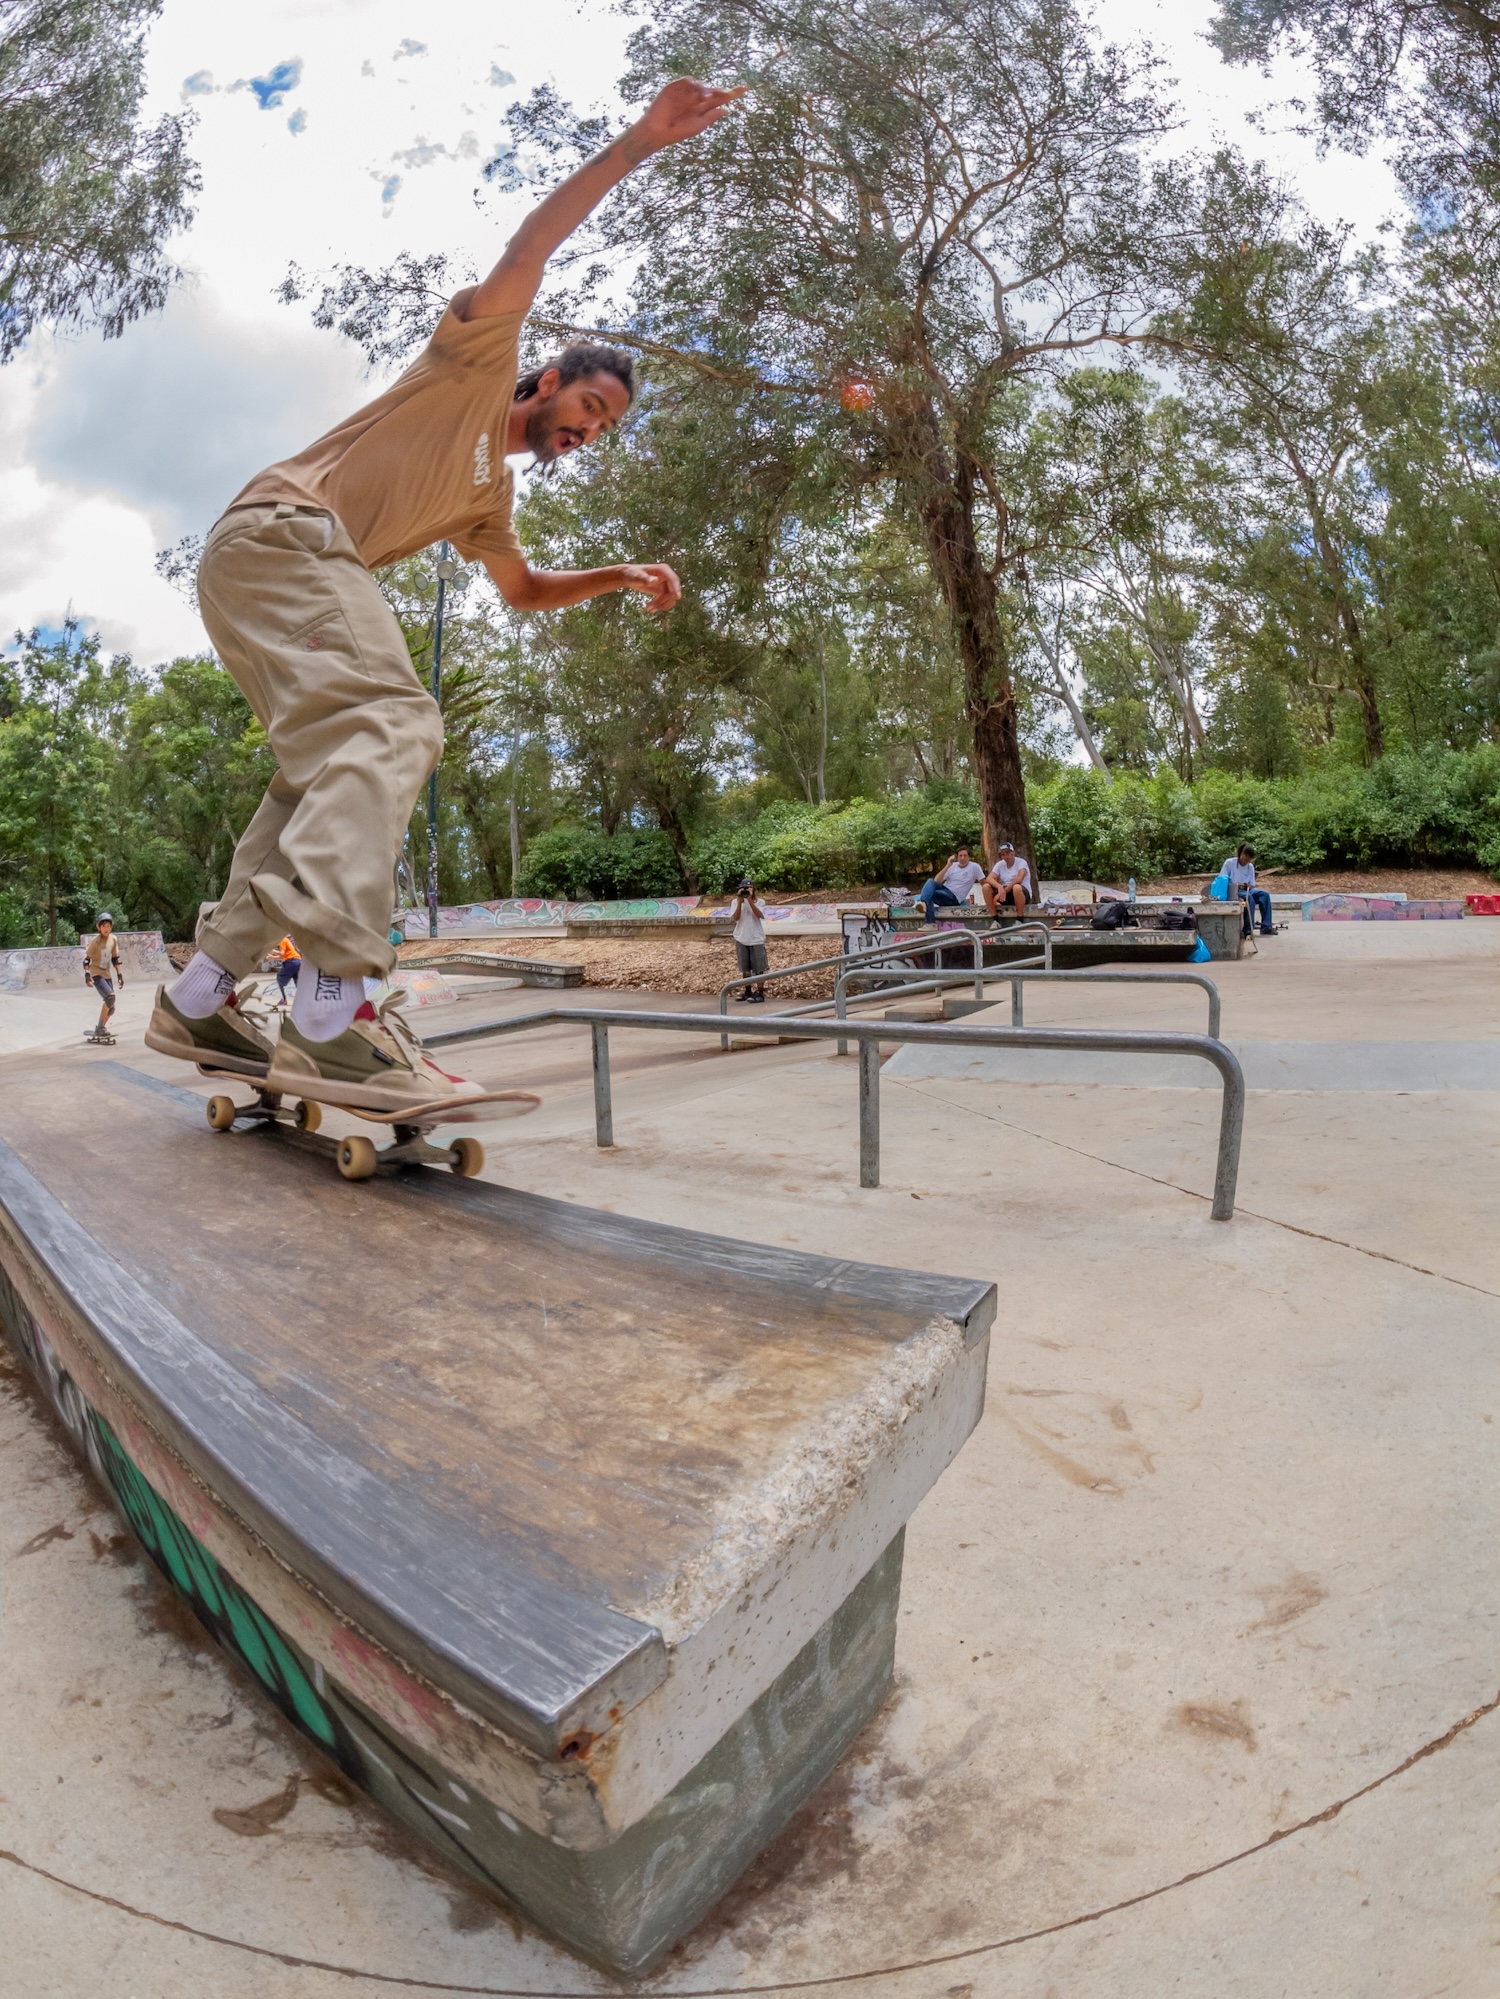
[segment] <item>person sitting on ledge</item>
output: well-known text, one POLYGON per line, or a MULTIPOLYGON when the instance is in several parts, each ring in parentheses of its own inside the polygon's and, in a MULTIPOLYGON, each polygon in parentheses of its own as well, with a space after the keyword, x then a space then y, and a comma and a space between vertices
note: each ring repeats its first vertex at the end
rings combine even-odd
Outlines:
POLYGON ((973 860, 970 849, 963 844, 924 885, 917 898, 923 904, 928 924, 934 922, 934 908, 960 906, 968 902, 974 885, 984 877, 985 869, 973 860))
POLYGON ((1003 907, 1013 908, 1017 919, 1024 918, 1028 899, 1034 894, 1029 864, 1025 858, 1017 856, 1013 843, 1003 840, 999 846, 996 860, 981 885, 987 909, 992 918, 997 917, 1003 907))
POLYGON ((1244 906, 1242 935, 1247 937, 1253 934, 1258 914, 1260 935, 1274 935, 1274 925, 1270 893, 1256 886, 1255 848, 1246 842, 1238 848, 1236 855, 1225 860, 1219 873, 1228 879, 1231 895, 1236 896, 1244 906))

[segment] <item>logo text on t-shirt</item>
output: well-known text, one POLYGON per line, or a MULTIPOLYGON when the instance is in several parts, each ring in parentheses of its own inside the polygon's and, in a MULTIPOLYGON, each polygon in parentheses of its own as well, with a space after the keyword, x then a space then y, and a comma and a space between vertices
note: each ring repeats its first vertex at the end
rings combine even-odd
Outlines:
POLYGON ((490 451, 490 442, 488 433, 481 433, 474 450, 473 486, 481 486, 490 484, 492 473, 490 451))

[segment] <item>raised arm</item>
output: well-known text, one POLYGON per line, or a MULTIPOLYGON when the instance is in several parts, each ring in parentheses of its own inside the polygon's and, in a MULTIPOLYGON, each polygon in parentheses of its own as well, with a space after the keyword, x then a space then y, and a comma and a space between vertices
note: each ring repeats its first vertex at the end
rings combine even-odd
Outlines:
POLYGON ((518 229, 494 269, 473 292, 464 314, 466 321, 528 309, 537 294, 548 259, 611 190, 635 167, 668 145, 696 136, 720 119, 745 88, 720 89, 689 79, 677 79, 662 89, 642 117, 606 147, 579 167, 536 207, 518 229))

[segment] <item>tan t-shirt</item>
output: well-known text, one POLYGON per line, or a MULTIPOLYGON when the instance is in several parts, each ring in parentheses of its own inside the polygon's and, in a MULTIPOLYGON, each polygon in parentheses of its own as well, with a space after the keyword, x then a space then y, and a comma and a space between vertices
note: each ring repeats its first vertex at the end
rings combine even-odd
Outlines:
POLYGON ((513 482, 504 457, 518 364, 522 311, 464 322, 457 316, 473 293, 469 287, 455 294, 425 350, 386 392, 300 453, 259 473, 230 504, 230 509, 281 502, 330 509, 350 534, 366 567, 386 565, 446 537, 466 561, 523 553, 511 522, 513 482))
POLYGON ((110 976, 112 967, 119 962, 118 944, 112 933, 107 940, 97 931, 84 943, 84 967, 88 976, 110 976))

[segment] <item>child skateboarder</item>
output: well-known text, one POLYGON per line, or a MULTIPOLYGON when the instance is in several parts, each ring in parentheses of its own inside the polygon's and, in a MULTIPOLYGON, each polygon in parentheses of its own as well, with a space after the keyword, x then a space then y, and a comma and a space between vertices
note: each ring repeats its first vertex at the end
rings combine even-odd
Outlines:
POLYGON ((101 1011, 93 1032, 88 1038, 94 1042, 113 1045, 115 1038, 109 1030, 116 1003, 116 988, 122 989, 125 983, 117 944, 114 938, 112 914, 102 911, 96 918, 96 934, 88 939, 84 947, 84 977, 86 986, 91 986, 101 999, 101 1011))
POLYGON ((664 88, 636 124, 565 179, 524 221, 487 279, 454 295, 427 348, 388 391, 299 454, 252 478, 209 535, 197 580, 204 621, 220 658, 265 727, 280 768, 238 846, 224 895, 199 924, 196 957, 157 1001, 145 1039, 157 1051, 264 1080, 270 1089, 382 1110, 479 1090, 437 1068, 388 1008, 382 1018, 365 1000, 362 980, 391 970, 392 873, 418 792, 442 751, 442 722, 370 571, 447 538, 467 561, 482 563, 513 608, 555 610, 619 589, 640 592, 650 612, 667 612, 681 595, 677 575, 663 563, 624 563, 586 571, 547 572, 529 565, 512 525, 509 455, 529 450, 542 465, 598 439, 626 415, 635 387, 627 353, 580 342, 518 380, 518 340, 550 255, 624 176, 660 149, 703 133, 741 93, 680 78, 664 88), (294 1004, 275 1045, 235 1004, 240 983, 286 929, 304 952, 294 1004))

